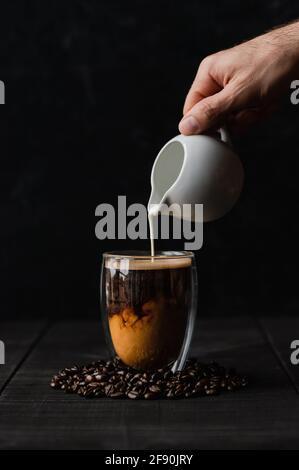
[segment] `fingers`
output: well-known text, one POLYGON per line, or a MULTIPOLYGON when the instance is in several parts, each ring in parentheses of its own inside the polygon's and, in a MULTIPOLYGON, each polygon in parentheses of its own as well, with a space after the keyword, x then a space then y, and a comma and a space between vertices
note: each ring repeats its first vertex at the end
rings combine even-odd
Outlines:
POLYGON ((225 116, 234 111, 237 105, 237 99, 234 99, 234 94, 230 85, 228 85, 219 92, 213 95, 203 99, 195 104, 188 112, 181 121, 179 125, 179 129, 182 134, 189 135, 201 133, 219 125, 224 120, 225 116))
POLYGON ((192 107, 197 103, 203 99, 216 93, 221 90, 221 88, 212 77, 209 72, 211 67, 212 59, 210 55, 204 59, 201 63, 193 83, 187 95, 184 105, 183 111, 183 115, 189 112, 192 107))

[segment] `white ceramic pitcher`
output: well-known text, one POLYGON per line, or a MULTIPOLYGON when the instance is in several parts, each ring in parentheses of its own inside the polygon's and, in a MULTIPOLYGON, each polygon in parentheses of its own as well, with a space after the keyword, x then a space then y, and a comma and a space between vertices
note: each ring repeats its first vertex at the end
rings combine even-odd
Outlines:
MULTIPOLYGON (((219 134, 219 138, 208 135, 194 135, 190 136, 178 135, 165 144, 157 156, 152 169, 151 178, 152 189, 148 207, 150 208, 152 204, 164 204, 168 206, 175 203, 181 206, 185 204, 203 204, 203 221, 211 221, 219 218, 226 214, 235 204, 242 189, 244 176, 243 167, 238 157, 233 151, 227 131, 221 127, 219 134)), ((195 211, 191 211, 190 218, 196 221, 195 211)))

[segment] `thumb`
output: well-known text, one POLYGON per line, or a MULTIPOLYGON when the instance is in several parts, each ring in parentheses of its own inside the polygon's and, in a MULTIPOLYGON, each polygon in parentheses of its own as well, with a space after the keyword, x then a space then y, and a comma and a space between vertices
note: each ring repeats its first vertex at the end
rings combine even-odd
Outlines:
POLYGON ((211 128, 213 128, 223 121, 226 115, 235 110, 237 106, 236 100, 234 98, 234 94, 230 86, 228 85, 218 93, 204 99, 203 99, 193 106, 183 118, 179 124, 179 129, 182 134, 189 135, 201 133, 206 131, 211 128))

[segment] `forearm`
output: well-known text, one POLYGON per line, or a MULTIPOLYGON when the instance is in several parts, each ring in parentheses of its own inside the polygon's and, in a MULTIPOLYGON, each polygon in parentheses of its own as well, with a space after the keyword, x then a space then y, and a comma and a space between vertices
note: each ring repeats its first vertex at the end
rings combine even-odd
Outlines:
POLYGON ((262 39, 264 42, 265 48, 268 47, 270 51, 280 51, 283 56, 289 61, 291 68, 296 69, 299 67, 299 19, 286 25, 276 27, 272 29, 264 34, 253 39, 247 42, 256 48, 260 47, 261 41, 262 39))

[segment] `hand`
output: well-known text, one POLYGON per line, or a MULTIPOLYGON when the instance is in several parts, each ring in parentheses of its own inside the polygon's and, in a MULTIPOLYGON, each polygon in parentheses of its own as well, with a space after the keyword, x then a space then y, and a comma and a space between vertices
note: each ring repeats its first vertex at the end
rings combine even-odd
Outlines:
POLYGON ((180 132, 187 135, 201 133, 219 127, 222 123, 227 121, 233 128, 239 130, 258 120, 270 112, 280 95, 289 87, 293 78, 299 78, 299 22, 272 31, 242 44, 206 57, 201 63, 194 81, 186 98, 183 113, 183 118, 179 125, 180 132), (297 76, 293 75, 297 72, 297 76))

